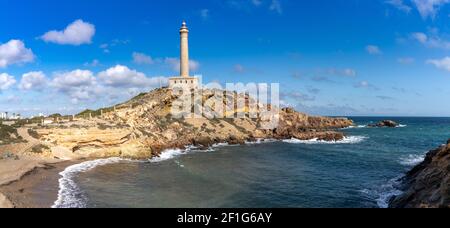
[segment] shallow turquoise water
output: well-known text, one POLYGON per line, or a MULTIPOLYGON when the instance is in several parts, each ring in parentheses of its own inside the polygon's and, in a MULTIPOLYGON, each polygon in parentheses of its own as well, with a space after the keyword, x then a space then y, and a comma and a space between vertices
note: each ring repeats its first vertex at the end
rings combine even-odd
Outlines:
MULTIPOLYGON (((71 206, 102 207, 381 207, 386 206, 386 199, 393 194, 400 193, 395 188, 395 181, 414 165, 418 163, 426 152, 439 146, 450 138, 450 118, 390 118, 406 126, 394 129, 382 128, 355 128, 342 130, 349 136, 357 136, 353 143, 339 144, 327 144, 308 142, 298 142, 294 143, 278 142, 239 146, 218 147, 211 151, 192 151, 182 155, 166 154, 175 156, 170 159, 151 162, 121 162, 97 167, 88 171, 75 174, 71 177, 76 185, 72 192, 74 197, 62 200, 79 201, 71 206)), ((387 118, 359 118, 351 118, 360 126, 387 118)))

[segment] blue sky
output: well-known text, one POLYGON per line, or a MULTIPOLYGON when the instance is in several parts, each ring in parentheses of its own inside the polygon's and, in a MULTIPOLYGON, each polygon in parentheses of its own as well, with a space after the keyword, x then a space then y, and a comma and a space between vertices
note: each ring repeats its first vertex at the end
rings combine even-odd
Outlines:
POLYGON ((445 103, 450 97, 450 0, 319 0, 309 1, 287 0, 194 0, 190 1, 94 0, 43 0, 38 2, 30 0, 0 0, 0 111, 15 112, 33 116, 39 113, 74 113, 86 108, 97 108, 123 101, 142 91, 147 91, 166 82, 166 78, 178 74, 179 36, 178 31, 182 20, 186 20, 190 29, 190 52, 194 73, 203 75, 204 82, 280 82, 283 103, 312 114, 329 115, 450 116, 450 106, 445 103))

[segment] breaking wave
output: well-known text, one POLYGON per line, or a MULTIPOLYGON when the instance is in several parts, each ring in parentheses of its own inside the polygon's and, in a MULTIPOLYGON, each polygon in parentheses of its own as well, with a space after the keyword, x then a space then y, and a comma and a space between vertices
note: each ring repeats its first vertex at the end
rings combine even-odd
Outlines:
POLYGON ((58 199, 54 203, 53 208, 83 208, 87 206, 86 202, 87 202, 86 198, 81 190, 77 185, 74 180, 74 179, 79 173, 86 172, 100 166, 116 163, 118 163, 125 160, 119 158, 110 158, 106 159, 103 159, 88 161, 78 164, 70 166, 60 173, 61 178, 59 180, 59 186, 58 199))
POLYGON ((275 139, 255 139, 257 140, 252 142, 248 141, 250 142, 245 142, 246 145, 254 145, 258 144, 271 143, 279 141, 275 139))
POLYGON ((286 143, 297 144, 356 144, 362 142, 367 139, 368 139, 368 137, 362 136, 347 136, 349 137, 344 137, 344 139, 337 141, 326 141, 317 139, 317 138, 309 140, 301 140, 294 138, 286 140, 284 140, 282 141, 286 143))
POLYGON ((399 196, 400 195, 404 193, 400 190, 399 189, 400 184, 401 186, 400 177, 398 177, 388 181, 386 184, 380 186, 375 189, 366 189, 359 191, 362 193, 372 200, 376 202, 377 206, 380 208, 387 208, 389 207, 389 203, 393 197, 399 196))
POLYGON ((169 149, 171 150, 166 150, 161 153, 158 157, 155 157, 149 160, 150 162, 154 163, 161 162, 163 161, 172 159, 181 155, 186 152, 184 151, 186 150, 176 149, 169 149))
POLYGON ((348 129, 354 129, 363 128, 367 128, 367 125, 358 125, 354 126, 351 126, 343 128, 342 127, 343 130, 348 129))
MULTIPOLYGON (((74 179, 80 174, 94 169, 97 167, 112 164, 123 162, 140 162, 119 158, 110 158, 106 159, 101 159, 89 161, 67 167, 65 170, 60 173, 58 197, 51 208, 83 208, 87 207, 87 202, 88 202, 86 197, 76 183, 74 179)), ((171 159, 181 155, 185 152, 184 150, 176 149, 171 150, 167 150, 162 152, 160 156, 149 160, 149 162, 155 163, 171 159)), ((180 167, 184 167, 181 164, 180 167)), ((189 148, 185 151, 190 150, 189 148)))
POLYGON ((408 167, 415 166, 421 163, 425 160, 425 155, 420 155, 410 154, 410 155, 403 157, 401 157, 399 162, 400 162, 401 165, 408 166, 408 167))

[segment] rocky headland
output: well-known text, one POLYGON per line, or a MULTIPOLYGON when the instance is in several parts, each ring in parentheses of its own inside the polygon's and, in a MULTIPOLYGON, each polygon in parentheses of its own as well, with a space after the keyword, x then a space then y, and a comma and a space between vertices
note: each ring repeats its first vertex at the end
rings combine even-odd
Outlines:
POLYGON ((404 185, 404 194, 394 198, 390 203, 390 208, 450 208, 450 139, 445 146, 443 144, 440 148, 430 151, 423 162, 409 171, 405 177, 401 180, 404 185))
MULTIPOLYGON (((147 159, 158 155, 166 149, 184 148, 189 145, 208 147, 217 143, 242 144, 248 141, 254 141, 258 139, 286 139, 295 138, 303 140, 316 139, 331 141, 336 141, 344 138, 344 134, 333 130, 350 126, 354 123, 350 119, 342 118, 312 117, 289 108, 279 110, 279 126, 272 130, 260 130, 261 119, 245 117, 241 118, 235 118, 211 119, 203 117, 191 118, 172 118, 171 109, 178 97, 169 89, 160 89, 137 96, 129 101, 111 108, 89 112, 89 117, 64 123, 48 125, 35 128, 37 138, 43 146, 42 155, 63 159, 90 158, 119 157, 137 159, 147 159), (95 116, 96 112, 102 115, 95 116)), ((207 99, 213 96, 213 91, 203 91, 203 105, 207 105, 207 99)))

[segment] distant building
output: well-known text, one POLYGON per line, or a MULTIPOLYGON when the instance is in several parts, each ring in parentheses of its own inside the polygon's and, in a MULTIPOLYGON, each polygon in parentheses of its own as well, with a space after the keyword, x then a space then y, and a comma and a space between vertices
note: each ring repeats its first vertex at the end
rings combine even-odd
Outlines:
POLYGON ((169 87, 172 89, 177 88, 181 88, 185 89, 186 88, 190 90, 193 89, 197 89, 199 86, 199 78, 195 77, 191 77, 189 71, 189 56, 188 37, 189 31, 185 21, 183 21, 182 26, 180 30, 181 45, 180 47, 181 51, 180 56, 180 76, 169 78, 169 87))
POLYGON ((19 114, 13 113, 12 115, 8 115, 8 112, 0 112, 0 119, 3 120, 19 120, 21 119, 21 115, 19 114))
POLYGON ((7 119, 11 120, 20 120, 21 119, 21 115, 19 114, 13 113, 13 115, 7 119))
POLYGON ((45 125, 49 124, 53 124, 54 123, 54 119, 52 118, 47 118, 43 120, 43 124, 45 125))

